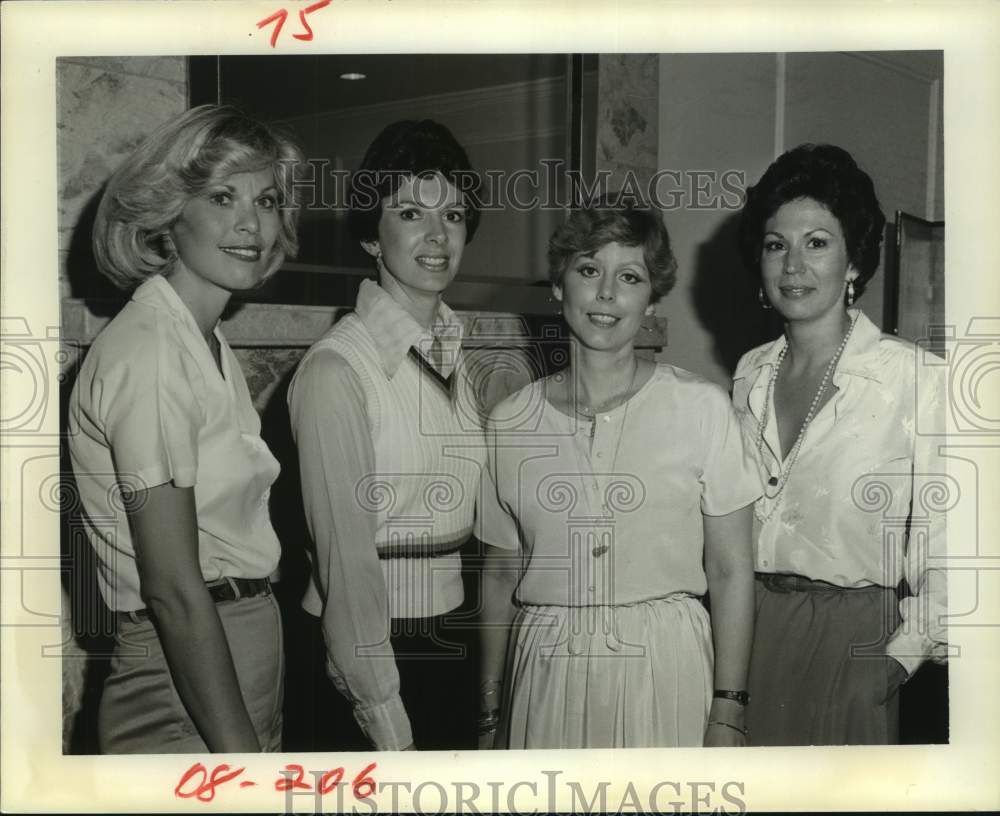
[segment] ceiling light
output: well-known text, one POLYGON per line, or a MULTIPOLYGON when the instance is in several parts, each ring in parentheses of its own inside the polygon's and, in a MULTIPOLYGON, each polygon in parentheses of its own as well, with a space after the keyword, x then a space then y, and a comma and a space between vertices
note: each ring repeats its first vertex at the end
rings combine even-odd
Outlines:
POLYGON ((366 74, 358 72, 345 72, 340 75, 340 79, 345 80, 353 81, 362 80, 366 78, 366 74))

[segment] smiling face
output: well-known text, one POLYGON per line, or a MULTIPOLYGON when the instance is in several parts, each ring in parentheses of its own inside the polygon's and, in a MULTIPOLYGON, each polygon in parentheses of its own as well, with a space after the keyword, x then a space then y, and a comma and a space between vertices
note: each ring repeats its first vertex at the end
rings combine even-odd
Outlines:
POLYGON ((264 280, 280 228, 276 189, 271 169, 263 169, 258 171, 235 173, 209 185, 206 189, 189 200, 168 233, 179 259, 170 275, 174 284, 191 293, 230 292, 253 288, 264 280))
POLYGON ((825 206, 810 198, 802 198, 785 203, 766 221, 760 266, 764 290, 772 305, 788 321, 809 321, 842 316, 844 307, 844 294, 847 281, 855 279, 858 274, 849 261, 843 230, 839 221, 825 206))
POLYGON ((457 275, 466 241, 466 211, 461 193, 439 174, 427 177, 409 177, 403 180, 395 194, 383 199, 377 242, 361 242, 365 250, 374 257, 381 257, 379 271, 383 286, 391 290, 401 289, 408 298, 441 294, 457 275))
POLYGON ((650 302, 652 290, 642 247, 611 243, 590 254, 579 254, 572 258, 563 275, 561 285, 553 285, 554 296, 562 302, 564 317, 574 337, 584 346, 595 350, 616 351, 631 346, 644 315, 652 314, 654 307, 650 302))

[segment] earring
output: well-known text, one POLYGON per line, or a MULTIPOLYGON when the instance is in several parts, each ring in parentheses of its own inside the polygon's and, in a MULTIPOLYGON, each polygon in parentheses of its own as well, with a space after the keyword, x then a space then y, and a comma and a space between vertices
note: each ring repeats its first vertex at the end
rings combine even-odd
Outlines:
POLYGON ((771 310, 773 307, 769 302, 764 292, 762 287, 759 287, 757 300, 759 304, 762 309, 767 310, 771 310))
POLYGON ((849 280, 847 284, 847 306, 849 307, 853 305, 855 298, 855 293, 854 284, 853 280, 849 280))

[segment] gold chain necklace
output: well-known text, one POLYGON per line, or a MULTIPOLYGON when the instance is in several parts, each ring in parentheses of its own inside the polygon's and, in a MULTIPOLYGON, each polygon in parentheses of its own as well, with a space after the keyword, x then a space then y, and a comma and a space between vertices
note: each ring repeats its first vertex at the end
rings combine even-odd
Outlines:
MULTIPOLYGON (((633 356, 633 371, 630 379, 629 384, 625 390, 607 399, 600 403, 595 407, 589 405, 577 406, 574 392, 574 412, 578 415, 590 420, 595 424, 597 414, 601 413, 605 413, 613 407, 618 407, 614 404, 619 401, 627 401, 635 386, 639 368, 639 361, 633 356)), ((593 429, 591 435, 593 438, 593 429)))

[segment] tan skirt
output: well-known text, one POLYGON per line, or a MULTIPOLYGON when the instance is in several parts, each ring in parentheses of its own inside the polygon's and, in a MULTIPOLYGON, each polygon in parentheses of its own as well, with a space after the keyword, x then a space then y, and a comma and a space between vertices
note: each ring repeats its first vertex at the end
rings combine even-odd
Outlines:
POLYGON ((713 658, 710 623, 704 607, 693 595, 677 594, 663 598, 610 607, 523 606, 515 619, 508 656, 505 702, 496 746, 512 748, 571 748, 701 746, 712 695, 713 658))

